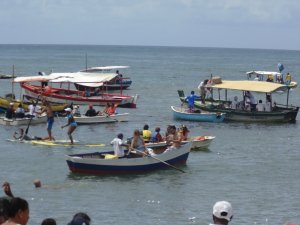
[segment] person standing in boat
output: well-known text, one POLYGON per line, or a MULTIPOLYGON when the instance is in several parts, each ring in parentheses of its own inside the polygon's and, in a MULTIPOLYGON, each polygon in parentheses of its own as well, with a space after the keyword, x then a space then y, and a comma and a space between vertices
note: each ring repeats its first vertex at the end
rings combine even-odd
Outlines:
POLYGON ((199 84, 198 88, 200 92, 200 95, 202 104, 205 104, 206 94, 206 87, 205 87, 207 84, 209 80, 207 79, 203 81, 199 84))
POLYGON ((44 106, 40 113, 39 113, 40 115, 44 113, 45 111, 47 115, 47 127, 48 137, 47 139, 51 141, 55 139, 53 138, 52 133, 52 129, 54 122, 54 113, 49 102, 47 100, 43 99, 43 101, 42 101, 44 106))
POLYGON ((189 112, 194 112, 194 106, 195 98, 199 97, 200 96, 196 96, 194 91, 191 91, 191 94, 184 99, 187 101, 188 101, 189 112))
POLYGON ((68 131, 67 133, 71 142, 71 144, 74 144, 72 134, 76 128, 77 126, 77 124, 71 112, 72 112, 72 109, 70 108, 66 108, 65 111, 67 112, 67 116, 68 122, 66 125, 61 126, 62 130, 65 127, 69 126, 68 131))

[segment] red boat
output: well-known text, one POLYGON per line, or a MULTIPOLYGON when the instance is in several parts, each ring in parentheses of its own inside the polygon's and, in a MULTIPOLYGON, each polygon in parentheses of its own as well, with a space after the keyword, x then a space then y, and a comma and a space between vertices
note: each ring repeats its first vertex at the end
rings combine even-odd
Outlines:
POLYGON ((93 87, 96 87, 113 77, 111 74, 106 76, 98 77, 97 74, 77 72, 78 73, 53 73, 47 76, 42 76, 20 77, 14 79, 14 82, 19 82, 21 86, 25 91, 26 96, 28 96, 32 98, 36 98, 40 95, 50 102, 59 103, 77 104, 81 104, 106 105, 107 103, 111 103, 118 104, 119 107, 136 108, 136 104, 138 95, 132 96, 120 94, 110 94, 93 87), (78 84, 80 85, 89 84, 84 91, 76 90, 71 88, 71 84, 78 84), (38 82, 38 84, 32 84, 32 82, 38 82), (66 86, 67 84, 67 88, 63 88, 62 86, 66 86), (55 87, 55 85, 59 85, 59 87, 55 87))

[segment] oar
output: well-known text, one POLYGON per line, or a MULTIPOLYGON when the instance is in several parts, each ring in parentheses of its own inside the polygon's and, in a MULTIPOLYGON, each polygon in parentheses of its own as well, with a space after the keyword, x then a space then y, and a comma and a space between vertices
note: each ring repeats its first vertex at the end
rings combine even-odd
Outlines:
POLYGON ((170 164, 160 159, 149 154, 147 154, 144 152, 134 148, 130 148, 133 150, 142 154, 146 156, 149 156, 158 161, 161 162, 166 165, 183 173, 185 173, 185 171, 181 170, 181 169, 170 164))
MULTIPOLYGON (((32 120, 32 118, 35 116, 31 116, 31 117, 29 121, 26 129, 25 132, 26 136, 28 133, 30 124, 32 120)), ((37 105, 37 104, 39 100, 39 96, 38 96, 36 101, 35 104, 36 106, 37 105)), ((35 109, 36 107, 35 105, 35 109)))

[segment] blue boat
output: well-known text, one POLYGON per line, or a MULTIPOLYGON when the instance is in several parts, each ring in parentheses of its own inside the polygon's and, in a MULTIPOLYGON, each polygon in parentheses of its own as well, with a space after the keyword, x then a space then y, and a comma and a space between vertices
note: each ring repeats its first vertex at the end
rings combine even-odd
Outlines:
POLYGON ((169 148, 166 144, 162 146, 151 146, 152 153, 151 155, 143 156, 139 154, 135 151, 131 151, 129 155, 123 158, 119 158, 115 156, 113 151, 78 154, 66 155, 65 158, 67 162, 69 168, 71 172, 76 173, 88 174, 107 175, 133 174, 149 172, 159 169, 169 168, 175 165, 184 165, 186 162, 191 149, 192 143, 190 142, 185 142, 178 148, 169 148))
POLYGON ((185 120, 189 121, 208 122, 223 122, 225 117, 225 113, 211 112, 196 112, 198 111, 191 112, 187 109, 180 107, 171 106, 172 112, 173 110, 173 115, 174 119, 185 120))

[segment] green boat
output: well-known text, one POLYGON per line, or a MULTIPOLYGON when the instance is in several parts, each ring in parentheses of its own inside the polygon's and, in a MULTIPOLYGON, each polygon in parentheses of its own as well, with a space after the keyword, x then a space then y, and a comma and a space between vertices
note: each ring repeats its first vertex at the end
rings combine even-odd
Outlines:
MULTIPOLYGON (((212 112, 218 112, 225 113, 225 121, 257 122, 295 122, 299 108, 298 106, 288 105, 290 89, 287 85, 269 82, 247 81, 236 81, 222 80, 219 82, 206 85, 206 88, 210 90, 211 94, 210 98, 206 99, 204 103, 199 99, 195 99, 195 107, 203 111, 212 112), (268 110, 259 111, 255 108, 255 104, 251 104, 252 107, 247 107, 246 92, 251 92, 258 94, 265 94, 266 98, 266 103, 268 102, 269 106, 268 110), (228 99, 228 91, 238 92, 242 92, 243 100, 239 102, 240 107, 232 107, 233 101, 228 99), (272 94, 281 91, 287 95, 286 104, 279 104, 275 101, 272 100, 272 94), (217 90, 218 95, 217 99, 213 97, 217 90), (225 95, 221 95, 223 91, 225 95), (225 96, 222 99, 221 96, 225 96)), ((179 97, 182 102, 186 103, 185 97, 183 90, 178 90, 179 97)))

